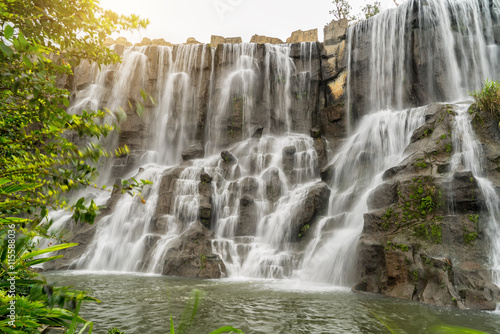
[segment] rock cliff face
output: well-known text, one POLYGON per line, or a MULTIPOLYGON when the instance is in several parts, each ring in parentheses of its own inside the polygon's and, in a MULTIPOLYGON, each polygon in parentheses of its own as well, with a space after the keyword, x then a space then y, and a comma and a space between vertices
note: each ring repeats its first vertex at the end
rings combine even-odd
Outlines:
POLYGON ((242 43, 242 41, 241 37, 231 37, 225 38, 221 36, 212 35, 211 38, 210 45, 215 48, 220 44, 228 43, 233 44, 238 44, 242 43))
MULTIPOLYGON (((373 191, 368 199, 369 213, 365 214, 363 230, 360 241, 359 269, 361 276, 354 289, 380 293, 390 296, 440 305, 455 306, 461 308, 494 309, 499 299, 500 290, 491 281, 490 261, 491 241, 488 237, 488 222, 484 195, 475 176, 471 171, 453 168, 453 158, 457 156, 457 146, 452 137, 459 134, 451 128, 458 108, 465 108, 456 105, 438 104, 429 109, 425 124, 414 132, 410 144, 406 150, 407 158, 394 167, 386 171, 383 176, 385 182, 373 191)), ((492 171, 489 178, 498 179, 498 171, 492 171)), ((497 183, 496 190, 500 190, 497 183)))
POLYGON ((484 78, 496 72, 498 57, 482 56, 483 52, 489 55, 488 45, 495 49, 497 44, 495 31, 499 31, 500 18, 494 10, 489 10, 496 6, 490 0, 469 1, 455 8, 453 1, 440 3, 432 0, 421 1, 411 0, 396 9, 386 11, 377 16, 361 22, 350 29, 350 48, 347 52, 351 69, 350 76, 350 104, 351 116, 354 120, 370 112, 386 108, 401 109, 407 107, 420 106, 439 101, 457 101, 468 97, 467 92, 480 87, 484 78), (465 15, 466 12, 476 13, 474 17, 465 15), (477 8, 485 8, 484 12, 477 8))
POLYGON ((265 44, 263 43, 278 44, 282 44, 284 43, 281 39, 277 38, 264 36, 258 35, 253 35, 251 38, 250 43, 258 43, 265 44))
POLYGON ((299 30, 292 32, 291 36, 286 40, 287 43, 308 42, 314 42, 318 41, 317 29, 313 29, 305 31, 299 30))

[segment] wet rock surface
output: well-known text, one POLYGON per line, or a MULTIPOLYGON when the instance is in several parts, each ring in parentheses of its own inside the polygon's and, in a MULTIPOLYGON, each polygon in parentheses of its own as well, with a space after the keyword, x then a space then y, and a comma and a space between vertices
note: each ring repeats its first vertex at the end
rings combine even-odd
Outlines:
POLYGON ((360 240, 359 266, 360 279, 352 289, 379 293, 389 296, 439 305, 487 310, 494 310, 500 297, 500 289, 492 283, 489 271, 487 224, 485 220, 484 201, 476 179, 470 171, 459 171, 452 173, 449 166, 453 153, 451 125, 457 106, 439 104, 432 108, 425 124, 413 133, 411 144, 406 148, 407 158, 399 164, 384 173, 385 182, 373 191, 367 201, 371 212, 365 215, 365 224, 360 240))
POLYGON ((162 275, 207 278, 221 278, 225 273, 225 266, 218 256, 212 253, 211 241, 214 237, 214 233, 209 230, 199 222, 195 222, 190 224, 187 230, 183 232, 180 238, 176 239, 171 247, 167 251, 164 256, 164 265, 162 275))

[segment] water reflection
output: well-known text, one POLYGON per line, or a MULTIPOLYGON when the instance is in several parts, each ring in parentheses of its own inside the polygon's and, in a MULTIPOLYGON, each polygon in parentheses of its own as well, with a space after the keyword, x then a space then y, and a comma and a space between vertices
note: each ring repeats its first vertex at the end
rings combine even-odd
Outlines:
POLYGON ((50 282, 62 285, 73 285, 77 288, 92 291, 94 296, 101 300, 102 304, 86 304, 82 311, 82 317, 95 321, 95 333, 105 333, 109 327, 117 327, 128 334, 142 333, 163 334, 168 332, 170 312, 173 316, 174 323, 178 322, 192 289, 201 289, 204 293, 201 306, 190 333, 206 333, 227 324, 251 333, 389 333, 375 315, 398 333, 427 333, 432 326, 441 325, 462 326, 497 334, 500 327, 500 315, 494 313, 456 310, 434 307, 367 294, 355 294, 346 290, 323 285, 313 285, 283 280, 204 280, 133 274, 96 274, 85 272, 52 272, 44 274, 50 282))

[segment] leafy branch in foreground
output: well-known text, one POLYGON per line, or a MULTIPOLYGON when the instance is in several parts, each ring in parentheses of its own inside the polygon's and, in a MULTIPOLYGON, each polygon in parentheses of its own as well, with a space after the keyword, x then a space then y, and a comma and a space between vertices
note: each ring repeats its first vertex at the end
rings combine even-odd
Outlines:
MULTIPOLYGON (((52 287, 30 267, 61 257, 50 256, 50 252, 74 246, 74 244, 63 244, 39 250, 36 239, 48 235, 41 223, 48 215, 50 209, 62 209, 74 210, 74 220, 93 223, 99 209, 92 200, 88 203, 81 199, 71 206, 65 198, 70 192, 82 187, 102 188, 91 182, 97 174, 96 166, 99 159, 129 153, 125 146, 110 154, 95 141, 109 135, 115 128, 104 121, 105 112, 97 110, 84 110, 76 114, 70 114, 65 111, 70 105, 70 93, 57 85, 57 78, 73 74, 71 69, 84 59, 100 64, 118 63, 119 57, 109 49, 102 46, 102 41, 113 32, 120 29, 139 29, 149 23, 135 15, 123 16, 101 9, 97 0, 3 0, 0 4, 0 265, 0 331, 7 333, 38 333, 50 327, 62 327, 68 333, 91 333, 93 324, 78 316, 82 302, 97 300, 86 293, 65 287, 52 287), (80 146, 68 138, 79 136, 88 144, 80 146), (38 257, 49 254, 45 259, 38 257)), ((121 191, 134 193, 148 182, 133 180, 123 186, 121 191)))

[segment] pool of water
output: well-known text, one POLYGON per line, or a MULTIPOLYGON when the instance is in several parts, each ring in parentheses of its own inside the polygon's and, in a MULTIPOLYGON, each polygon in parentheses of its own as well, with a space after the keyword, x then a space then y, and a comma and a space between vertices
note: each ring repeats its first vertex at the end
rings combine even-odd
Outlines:
POLYGON ((203 290, 203 295, 200 307, 189 333, 207 333, 221 326, 231 325, 247 333, 390 333, 382 322, 398 333, 434 333, 433 326, 442 325, 462 326, 491 333, 500 333, 500 314, 491 312, 465 311, 436 307, 368 294, 353 293, 346 289, 301 282, 278 280, 208 280, 133 274, 95 273, 72 271, 60 271, 43 273, 49 282, 59 285, 71 285, 78 289, 89 291, 103 303, 85 303, 80 314, 86 319, 94 321, 94 333, 106 333, 108 328, 116 327, 128 334, 163 334, 169 332, 169 318, 171 313, 175 324, 179 323, 180 317, 193 289, 203 290))

